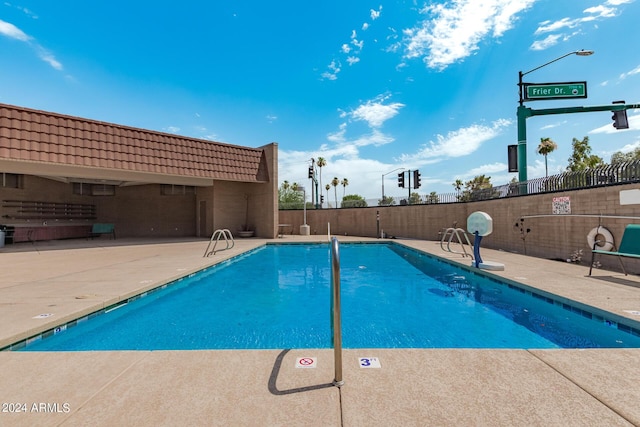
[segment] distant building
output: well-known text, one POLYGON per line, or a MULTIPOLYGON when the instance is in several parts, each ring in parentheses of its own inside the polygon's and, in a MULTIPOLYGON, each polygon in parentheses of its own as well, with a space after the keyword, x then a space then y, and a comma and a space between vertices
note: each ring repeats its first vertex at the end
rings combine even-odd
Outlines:
POLYGON ((272 143, 255 149, 202 140, 8 105, 0 103, 0 224, 15 227, 15 241, 84 237, 95 223, 114 223, 118 237, 166 237, 192 236, 209 237, 215 229, 226 228, 233 233, 247 227, 254 230, 257 237, 276 238, 278 217, 277 164, 277 143, 272 143))

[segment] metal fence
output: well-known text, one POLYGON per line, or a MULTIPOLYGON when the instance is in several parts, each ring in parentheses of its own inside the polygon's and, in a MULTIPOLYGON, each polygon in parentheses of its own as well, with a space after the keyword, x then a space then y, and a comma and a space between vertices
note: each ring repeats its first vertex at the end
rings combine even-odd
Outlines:
MULTIPOLYGON (((640 182, 640 159, 628 162, 623 162, 580 171, 566 172, 560 174, 529 180, 525 182, 516 182, 484 189, 469 190, 465 189, 450 193, 435 193, 424 195, 414 194, 411 198, 403 197, 385 197, 384 205, 382 199, 366 199, 366 206, 362 204, 354 206, 346 201, 343 206, 341 202, 339 207, 361 207, 427 204, 455 203, 486 200, 527 195, 599 187, 609 185, 640 182)), ((297 206, 280 206, 280 209, 302 209, 302 203, 297 206)), ((323 208, 335 208, 335 203, 324 203, 323 208)), ((314 205, 307 203, 307 209, 315 209, 314 205)))

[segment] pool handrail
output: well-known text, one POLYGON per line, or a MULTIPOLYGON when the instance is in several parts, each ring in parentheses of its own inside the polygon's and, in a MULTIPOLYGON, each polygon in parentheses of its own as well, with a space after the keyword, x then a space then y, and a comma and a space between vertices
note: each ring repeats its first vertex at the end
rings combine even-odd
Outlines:
POLYGON ((335 374, 333 384, 334 386, 341 387, 344 383, 342 376, 342 346, 341 323, 340 284, 340 269, 339 240, 334 236, 331 240, 331 259, 332 275, 331 286, 332 290, 331 307, 331 323, 333 340, 334 354, 334 360, 335 374))
POLYGON ((232 233, 227 229, 217 229, 213 233, 206 249, 204 253, 203 257, 207 257, 217 252, 233 248, 235 242, 232 233), (222 237, 226 243, 226 247, 217 251, 215 249, 218 242, 222 237), (213 248, 209 252, 209 248, 213 242, 213 248))
POLYGON ((464 245, 465 241, 459 236, 463 236, 467 244, 471 249, 472 246, 467 235, 466 231, 461 228, 451 227, 446 229, 442 236, 440 243, 441 249, 444 251, 462 255, 464 257, 469 257, 473 260, 473 255, 469 254, 466 250, 464 245), (461 246, 462 252, 457 251, 451 248, 450 246, 454 237, 456 238, 456 242, 461 246), (444 241, 448 238, 446 248, 446 250, 444 246, 444 241))

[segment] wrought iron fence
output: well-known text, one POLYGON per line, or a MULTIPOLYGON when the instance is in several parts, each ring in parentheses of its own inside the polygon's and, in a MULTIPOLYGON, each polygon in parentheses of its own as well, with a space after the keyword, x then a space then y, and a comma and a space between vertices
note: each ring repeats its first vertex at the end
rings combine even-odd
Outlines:
MULTIPOLYGON (((386 197, 383 205, 381 199, 366 199, 366 206, 346 206, 339 202, 339 207, 356 207, 395 206, 404 205, 454 203, 486 200, 518 196, 589 188, 626 183, 640 182, 640 160, 618 163, 580 171, 566 172, 555 175, 533 179, 525 182, 518 182, 482 189, 478 189, 471 191, 462 189, 452 193, 433 193, 410 198, 402 197, 386 197)), ((335 208, 335 203, 325 203, 322 208, 335 208)), ((301 203, 300 206, 292 209, 302 208, 301 203)))

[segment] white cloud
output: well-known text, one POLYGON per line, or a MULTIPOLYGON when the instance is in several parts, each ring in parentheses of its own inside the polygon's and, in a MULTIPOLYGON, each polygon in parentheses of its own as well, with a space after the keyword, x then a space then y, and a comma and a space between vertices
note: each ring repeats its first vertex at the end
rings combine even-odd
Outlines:
POLYGON ((328 140, 334 142, 344 142, 345 140, 345 136, 347 127, 347 123, 341 123, 337 132, 328 134, 327 137, 328 140))
POLYGON ((348 58, 347 56, 347 61, 350 66, 360 61, 360 57, 350 56, 348 58))
POLYGON ((548 35, 545 39, 536 41, 532 44, 530 48, 533 50, 544 50, 548 48, 557 44, 559 39, 561 38, 561 35, 548 35))
POLYGON ((371 120, 377 125, 377 121, 384 121, 381 116, 385 115, 389 116, 392 114, 388 112, 357 111, 348 114, 341 112, 341 118, 349 116, 355 120, 363 120, 368 122, 371 129, 370 133, 364 134, 350 139, 346 137, 348 124, 344 122, 339 125, 338 131, 328 134, 327 139, 337 145, 351 145, 355 147, 371 146, 369 145, 378 146, 388 144, 395 140, 392 136, 385 134, 378 129, 378 126, 371 125, 371 120), (360 116, 366 116, 364 118, 360 116))
POLYGON ((625 131, 640 130, 640 114, 630 115, 627 109, 627 115, 629 127, 628 129, 616 129, 613 125, 613 121, 612 121, 605 125, 598 128, 592 130, 587 133, 592 134, 613 134, 621 131, 625 131))
POLYGON ((614 6, 616 6, 624 4, 629 4, 633 2, 635 0, 608 0, 604 3, 614 6))
POLYGON ((382 126, 384 122, 396 116, 401 108, 405 106, 403 103, 396 103, 384 104, 388 97, 389 96, 377 96, 374 100, 370 100, 359 106, 349 114, 350 118, 356 121, 363 120, 372 128, 378 128, 382 126))
POLYGON ((451 64, 463 59, 472 54, 479 49, 478 44, 491 33, 493 37, 499 37, 512 28, 517 14, 529 8, 536 0, 457 0, 453 2, 425 6, 420 12, 428 17, 417 26, 404 30, 405 48, 405 58, 411 58, 422 57, 429 68, 442 70, 451 64))
POLYGON ((50 65, 55 69, 58 70, 62 70, 63 68, 62 64, 58 61, 57 61, 52 53, 45 49, 39 46, 38 45, 37 50, 39 58, 46 62, 50 65))
MULTIPOLYGON (((584 13, 594 14, 594 17, 609 18, 616 16, 615 8, 607 7, 603 5, 599 5, 597 6, 588 8, 584 10, 584 13)), ((588 19, 591 17, 587 17, 584 19, 588 19)))
POLYGON ((580 28, 584 23, 593 22, 598 20, 616 17, 618 14, 617 6, 624 4, 630 3, 634 0, 608 0, 601 4, 587 8, 582 11, 584 16, 576 18, 565 17, 554 21, 547 20, 540 23, 534 34, 539 35, 550 33, 558 33, 548 36, 543 40, 534 41, 531 47, 532 50, 543 50, 556 44, 560 40, 566 41, 576 35, 581 33, 580 28), (562 32, 568 29, 575 30, 569 33, 562 32))
POLYGON ((14 25, 6 21, 0 20, 0 34, 19 41, 27 43, 30 47, 34 49, 38 57, 56 70, 62 70, 63 68, 62 64, 57 60, 53 54, 38 44, 34 42, 33 38, 25 33, 14 25))
POLYGON ((26 42, 30 41, 32 38, 26 34, 21 30, 12 24, 2 20, 0 20, 0 35, 3 35, 7 37, 21 41, 26 42))
MULTIPOLYGON (((349 37, 350 39, 349 43, 343 43, 340 48, 341 53, 347 55, 346 62, 350 65, 360 62, 360 58, 358 56, 362 52, 364 45, 364 40, 359 40, 357 31, 353 29, 349 37)), ((333 69, 330 65, 330 70, 326 71, 321 74, 322 79, 331 80, 336 80, 340 67, 339 62, 336 66, 335 60, 331 63, 334 65, 333 69)), ((374 21, 379 18, 383 6, 379 6, 378 10, 371 9, 370 14, 372 21, 374 21)), ((362 30, 365 31, 370 28, 371 24, 367 22, 362 24, 362 30)), ((375 38, 373 42, 378 42, 375 38)))
POLYGON ((340 72, 341 68, 341 64, 335 60, 333 60, 328 66, 329 71, 326 71, 321 75, 322 79, 332 80, 336 80, 337 78, 337 74, 340 72))
POLYGON ((163 129, 163 130, 168 133, 176 134, 180 132, 180 128, 175 126, 168 126, 163 129))
POLYGON ((485 175, 494 173, 499 172, 503 172, 507 169, 507 165, 503 163, 494 163, 492 164, 482 165, 478 167, 472 169, 468 171, 468 177, 472 178, 479 175, 485 175))
POLYGON ((627 77, 637 74, 640 74, 640 64, 639 66, 632 70, 626 73, 623 73, 620 77, 621 80, 626 78, 627 77))
POLYGON ((505 128, 511 125, 511 121, 506 119, 498 119, 489 126, 475 124, 468 127, 449 132, 446 136, 437 134, 435 142, 431 141, 423 146, 416 154, 403 154, 400 160, 430 160, 433 162, 440 161, 446 158, 455 158, 468 155, 478 150, 482 144, 500 135, 505 128))
POLYGON ((274 115, 267 115, 265 118, 267 119, 268 123, 272 123, 278 119, 278 117, 274 115))
POLYGON ((550 124, 540 127, 540 130, 544 130, 551 129, 563 126, 567 124, 568 122, 566 120, 559 122, 551 124, 550 124))
POLYGON ((38 19, 38 16, 33 12, 29 9, 21 6, 15 5, 10 4, 9 2, 5 2, 4 5, 9 7, 13 7, 18 10, 22 12, 33 19, 38 19))
POLYGON ((379 18, 381 13, 382 7, 382 5, 380 5, 377 11, 373 9, 370 10, 370 16, 372 20, 375 20, 379 18))
POLYGON ((574 28, 579 25, 580 21, 579 19, 574 19, 564 18, 554 22, 549 21, 545 21, 539 24, 540 25, 533 34, 538 35, 545 33, 557 31, 564 28, 574 28))
POLYGON ((627 144, 618 150, 615 151, 620 151, 623 153, 627 153, 632 152, 639 148, 640 148, 640 141, 638 141, 636 142, 631 144, 627 144))

